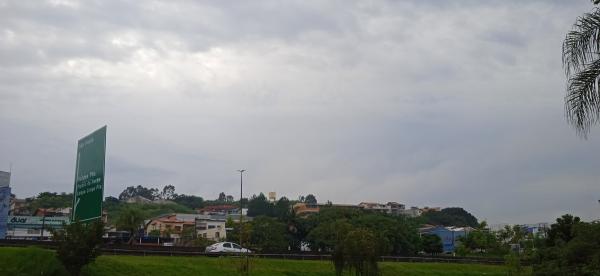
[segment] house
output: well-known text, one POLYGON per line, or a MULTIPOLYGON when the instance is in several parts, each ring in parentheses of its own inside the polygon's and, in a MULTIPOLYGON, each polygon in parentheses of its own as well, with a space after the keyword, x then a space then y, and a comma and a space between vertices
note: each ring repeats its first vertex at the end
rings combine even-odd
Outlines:
POLYGON ((365 210, 369 210, 374 211, 385 213, 390 213, 390 207, 385 204, 369 202, 362 202, 358 204, 359 207, 365 210))
POLYGON ((292 206, 293 211, 296 215, 301 216, 306 216, 313 213, 318 213, 320 209, 318 205, 315 205, 303 203, 297 203, 292 206))
POLYGON ((197 235, 205 237, 208 239, 215 240, 225 239, 226 237, 225 223, 227 218, 225 215, 220 216, 196 214, 167 214, 148 220, 145 224, 145 232, 147 236, 158 232, 160 236, 174 238, 176 241, 187 234, 192 235, 197 235))
POLYGON ((413 206, 409 209, 404 209, 399 211, 399 214, 404 215, 408 217, 417 217, 421 215, 422 213, 421 209, 413 206))
POLYGON ((364 210, 368 210, 375 211, 388 214, 397 215, 404 215, 412 217, 420 216, 421 212, 414 209, 413 208, 419 209, 413 206, 410 210, 405 209, 405 205, 395 202, 389 202, 385 204, 379 203, 365 202, 361 202, 358 206, 364 210))
POLYGON ((19 199, 12 195, 10 199, 10 204, 9 215, 15 215, 26 216, 31 215, 31 213, 28 208, 29 205, 26 199, 19 199))
POLYGON ((202 208, 196 209, 196 213, 205 215, 218 214, 222 215, 229 214, 238 214, 239 212, 239 206, 229 205, 215 205, 213 206, 209 206, 202 208))
POLYGON ((225 219, 211 218, 195 218, 195 227, 197 236, 216 241, 223 240, 226 238, 226 223, 225 219))
POLYGON ((460 243, 459 238, 467 235, 473 229, 469 227, 456 227, 452 226, 448 227, 440 226, 425 227, 420 229, 419 231, 421 235, 429 234, 430 235, 437 235, 441 239, 444 253, 451 253, 455 251, 456 246, 460 243))
POLYGON ((39 208, 35 210, 33 216, 44 217, 70 217, 72 208, 70 207, 67 207, 63 208, 39 208))

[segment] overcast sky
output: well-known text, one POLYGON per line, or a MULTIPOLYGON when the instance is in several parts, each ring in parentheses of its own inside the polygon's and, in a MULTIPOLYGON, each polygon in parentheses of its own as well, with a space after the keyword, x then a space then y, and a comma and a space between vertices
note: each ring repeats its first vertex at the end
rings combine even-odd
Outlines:
POLYGON ((587 140, 579 138, 564 118, 565 77, 561 65, 561 42, 577 17, 593 8, 589 0, 565 1, 260 1, 8 1, 0 0, 0 171, 13 166, 12 192, 23 198, 45 191, 72 192, 77 140, 104 125, 108 125, 105 196, 117 196, 126 186, 139 185, 158 188, 171 183, 178 192, 215 199, 220 191, 239 197, 239 169, 245 168, 245 195, 273 191, 293 199, 312 192, 320 202, 351 203, 396 201, 411 206, 459 206, 492 223, 521 223, 548 222, 567 212, 588 220, 600 217, 600 127, 594 128, 587 140))

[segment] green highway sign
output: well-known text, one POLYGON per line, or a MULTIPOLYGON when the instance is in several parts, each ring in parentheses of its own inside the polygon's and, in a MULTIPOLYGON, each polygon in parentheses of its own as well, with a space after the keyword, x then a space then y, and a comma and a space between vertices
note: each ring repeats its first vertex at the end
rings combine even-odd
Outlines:
POLYGON ((108 127, 104 126, 91 134, 83 138, 78 141, 77 155, 72 214, 72 220, 86 221, 98 218, 102 216, 102 205, 104 184, 105 168, 106 131, 108 127))

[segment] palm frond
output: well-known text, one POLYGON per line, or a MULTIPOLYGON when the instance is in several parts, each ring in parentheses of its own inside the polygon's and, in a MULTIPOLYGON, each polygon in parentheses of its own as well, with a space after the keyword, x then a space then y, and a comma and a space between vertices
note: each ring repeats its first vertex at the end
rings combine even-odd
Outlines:
POLYGON ((567 119, 575 128, 580 135, 586 137, 591 126, 597 122, 600 117, 600 96, 598 89, 600 86, 600 60, 598 60, 583 65, 584 69, 574 74, 568 81, 567 94, 565 98, 565 106, 567 119))
POLYGON ((599 57, 598 53, 600 52, 600 9, 596 9, 590 13, 587 13, 578 18, 571 31, 566 36, 562 48, 562 58, 563 66, 568 77, 575 72, 581 71, 584 65, 599 57))

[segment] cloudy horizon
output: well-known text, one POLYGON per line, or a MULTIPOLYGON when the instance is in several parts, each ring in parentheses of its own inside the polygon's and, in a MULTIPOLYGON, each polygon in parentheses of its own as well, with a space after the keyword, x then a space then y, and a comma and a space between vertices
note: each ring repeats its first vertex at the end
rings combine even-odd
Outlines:
POLYGON ((567 212, 589 220, 600 218, 600 158, 600 127, 593 127, 588 139, 580 139, 564 117, 565 76, 561 64, 562 40, 578 16, 594 8, 590 1, 455 1, 451 4, 443 1, 255 1, 249 2, 171 1, 166 2, 53 0, 47 1, 0 1, 0 170, 7 170, 12 162, 12 193, 25 198, 44 191, 72 192, 77 140, 104 125, 108 125, 105 196, 116 196, 128 186, 162 187, 171 183, 177 192, 215 199, 221 191, 238 197, 239 169, 244 168, 245 196, 273 191, 293 199, 311 193, 321 202, 347 203, 396 201, 411 206, 461 207, 490 223, 523 223, 550 222, 567 212))

